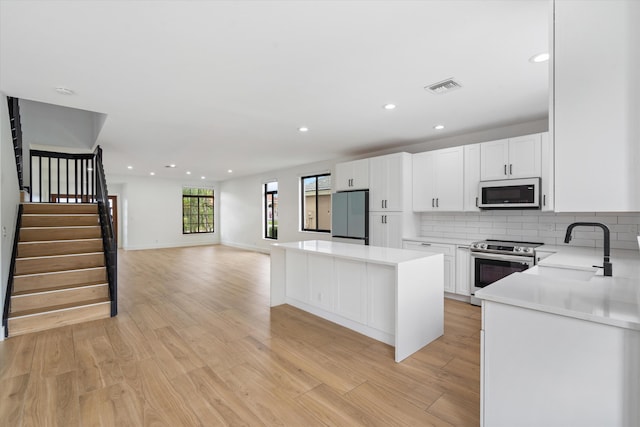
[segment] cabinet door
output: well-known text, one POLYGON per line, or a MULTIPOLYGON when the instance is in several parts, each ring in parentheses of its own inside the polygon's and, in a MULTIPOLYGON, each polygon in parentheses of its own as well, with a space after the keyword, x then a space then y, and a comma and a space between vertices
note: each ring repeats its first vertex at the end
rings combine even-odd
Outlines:
POLYGON ((386 189, 385 202, 385 209, 389 211, 402 211, 403 209, 404 160, 403 154, 385 156, 385 185, 386 189))
POLYGON ((353 173, 352 174, 353 168, 351 162, 344 163, 340 163, 336 164, 335 169, 335 190, 338 191, 349 190, 352 177, 353 173))
POLYGON ((518 178, 539 177, 541 174, 541 138, 540 134, 534 134, 509 139, 509 159, 508 166, 509 178, 518 178))
POLYGON ((366 311, 367 295, 366 283, 367 279, 366 268, 366 264, 361 262, 357 262, 339 259, 335 259, 334 262, 336 281, 334 305, 336 313, 346 318, 362 323, 366 322, 367 315, 366 311))
POLYGON ((479 201, 480 164, 480 144, 464 145, 464 198, 463 207, 464 211, 479 211, 478 205, 479 201))
POLYGON ((554 211, 554 189, 553 146, 553 142, 550 137, 549 132, 541 133, 541 198, 541 211, 554 211))
POLYGON ((361 159, 363 160, 352 161, 352 177, 353 179, 351 189, 369 189, 369 159, 361 159))
POLYGON ((444 256, 444 291, 452 293, 455 293, 456 290, 455 285, 455 261, 454 257, 450 256, 444 256))
POLYGON ((386 234, 386 228, 384 222, 383 223, 385 214, 378 212, 370 213, 369 220, 369 246, 378 246, 382 247, 386 246, 387 237, 386 234))
POLYGON ((402 214, 394 212, 385 213, 383 212, 374 212, 370 213, 369 228, 370 226, 369 243, 372 246, 388 247, 397 248, 402 248, 402 243, 403 231, 402 214))
POLYGON ((370 201, 369 206, 369 211, 381 211, 385 210, 385 206, 384 201, 387 196, 388 191, 387 186, 387 181, 386 177, 387 173, 386 162, 384 156, 369 159, 369 181, 370 185, 369 190, 370 201))
POLYGON ((456 264, 455 281, 455 293, 462 295, 470 295, 470 282, 471 278, 470 273, 470 252, 468 247, 458 247, 456 250, 455 266, 456 264))
POLYGON ((435 194, 436 201, 435 205, 437 210, 444 211, 463 211, 463 172, 463 159, 464 151, 462 147, 457 147, 451 149, 439 150, 435 152, 434 163, 436 173, 435 178, 436 189, 435 194))
POLYGON ((395 334, 396 290, 396 273, 395 268, 387 266, 372 264, 367 264, 368 307, 368 317, 367 322, 368 326, 380 330, 389 334, 395 334))
POLYGON ((310 298, 310 292, 308 276, 307 259, 307 254, 287 250, 285 259, 286 267, 286 296, 303 302, 309 302, 310 298))
POLYGON ((508 169, 509 147, 507 139, 487 142, 481 144, 480 154, 481 160, 481 180, 489 180, 508 179, 508 169))
POLYGON ((333 310, 333 281, 334 261, 333 257, 308 255, 308 278, 310 285, 310 302, 314 305, 329 310, 333 310))
POLYGON ((418 153, 413 155, 412 178, 412 193, 413 211, 431 211, 435 209, 434 178, 434 155, 430 152, 418 153))

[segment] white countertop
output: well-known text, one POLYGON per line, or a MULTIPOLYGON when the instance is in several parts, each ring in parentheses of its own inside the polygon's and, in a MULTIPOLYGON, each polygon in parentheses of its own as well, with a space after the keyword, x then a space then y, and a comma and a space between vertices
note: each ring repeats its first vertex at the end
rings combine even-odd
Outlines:
POLYGON ((424 251, 416 251, 401 249, 360 245, 329 241, 311 240, 285 243, 279 243, 273 244, 273 246, 285 249, 307 252, 311 252, 348 259, 371 262, 379 264, 392 265, 397 265, 401 263, 434 256, 442 256, 441 254, 424 251))
POLYGON ((612 250, 613 277, 602 277, 602 269, 593 268, 592 265, 602 265, 603 255, 602 248, 562 247, 546 247, 550 250, 556 248, 557 252, 541 261, 539 265, 520 273, 515 273, 475 293, 478 298, 546 312, 640 331, 640 252, 631 250, 612 250))

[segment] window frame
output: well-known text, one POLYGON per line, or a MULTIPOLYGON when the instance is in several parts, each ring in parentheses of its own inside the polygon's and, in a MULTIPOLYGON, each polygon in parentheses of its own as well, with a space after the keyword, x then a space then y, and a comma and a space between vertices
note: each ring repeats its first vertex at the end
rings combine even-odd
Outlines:
POLYGON ((278 180, 266 182, 264 184, 264 196, 263 200, 264 204, 264 209, 263 213, 264 221, 264 227, 263 238, 273 240, 277 240, 278 238, 277 226, 274 223, 276 219, 275 214, 276 210, 274 207, 274 195, 277 204, 278 192, 278 187, 277 189, 278 180), (275 236, 268 236, 269 224, 269 210, 271 211, 272 229, 275 230, 275 236), (276 190, 268 190, 268 185, 274 183, 276 184, 276 190), (268 204, 268 196, 271 195, 272 204, 270 210, 268 204))
MULTIPOLYGON (((318 178, 326 176, 331 176, 331 172, 325 172, 309 175, 301 176, 300 181, 300 203, 301 201, 300 210, 300 224, 302 232, 310 232, 329 233, 332 231, 329 229, 318 229, 318 215, 319 209, 318 178), (315 194, 316 228, 307 228, 305 224, 306 223, 305 204, 305 189, 304 180, 310 178, 315 178, 315 194)), ((331 191, 331 187, 329 187, 329 191, 331 191)))
MULTIPOLYGON (((210 234, 215 233, 215 190, 212 188, 183 186, 182 191, 182 235, 201 234, 210 234), (197 227, 198 231, 189 231, 186 229, 185 216, 185 198, 193 199, 196 198, 198 202, 196 211, 197 213, 197 227), (202 199, 210 199, 212 212, 211 215, 211 231, 199 231, 201 227, 201 216, 200 218, 201 202, 202 199), (211 195, 202 195, 184 194, 186 190, 204 190, 211 191, 211 195)), ((189 222, 190 226, 193 223, 189 222)))

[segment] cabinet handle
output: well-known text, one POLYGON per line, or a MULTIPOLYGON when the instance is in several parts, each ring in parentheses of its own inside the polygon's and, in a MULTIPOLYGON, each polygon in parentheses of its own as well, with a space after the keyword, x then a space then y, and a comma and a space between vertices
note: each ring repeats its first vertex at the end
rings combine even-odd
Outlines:
POLYGON ((435 200, 436 199, 432 198, 432 207, 435 207, 435 200))
POLYGON ((507 175, 507 166, 508 165, 504 164, 504 175, 507 175))
POLYGON ((381 208, 384 208, 384 200, 381 200, 381 208))
POLYGON ((512 164, 510 164, 509 167, 509 174, 512 175, 513 173, 512 171, 513 167, 512 169, 512 164))
POLYGON ((478 207, 478 198, 476 195, 475 202, 475 206, 478 207))
POLYGON ((546 206, 546 195, 547 194, 543 195, 543 206, 546 206))
POLYGON ((432 246, 430 245, 432 244, 423 242, 422 244, 421 242, 421 246, 432 246))
POLYGON ((439 207, 439 200, 440 199, 436 198, 436 207, 439 207))
POLYGON ((386 210, 387 206, 387 201, 385 198, 384 203, 384 207, 386 210))
POLYGON ((387 216, 385 215, 383 216, 384 220, 384 222, 383 220, 384 224, 387 224, 387 216))

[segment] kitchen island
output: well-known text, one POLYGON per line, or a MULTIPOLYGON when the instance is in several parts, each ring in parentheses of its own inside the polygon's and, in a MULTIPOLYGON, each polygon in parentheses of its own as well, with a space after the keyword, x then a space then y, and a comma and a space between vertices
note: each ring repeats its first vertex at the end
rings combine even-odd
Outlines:
POLYGON ((442 254, 316 240, 274 244, 271 253, 271 307, 285 303, 323 318, 395 347, 395 361, 399 362, 437 338, 443 334, 444 314, 444 260, 442 254))
POLYGON ((613 277, 604 277, 601 270, 591 266, 602 264, 602 249, 556 247, 557 252, 541 260, 539 265, 521 273, 515 273, 477 292, 476 296, 482 300, 481 365, 481 419, 484 426, 569 426, 640 426, 640 301, 640 254, 636 251, 612 250, 613 277))

